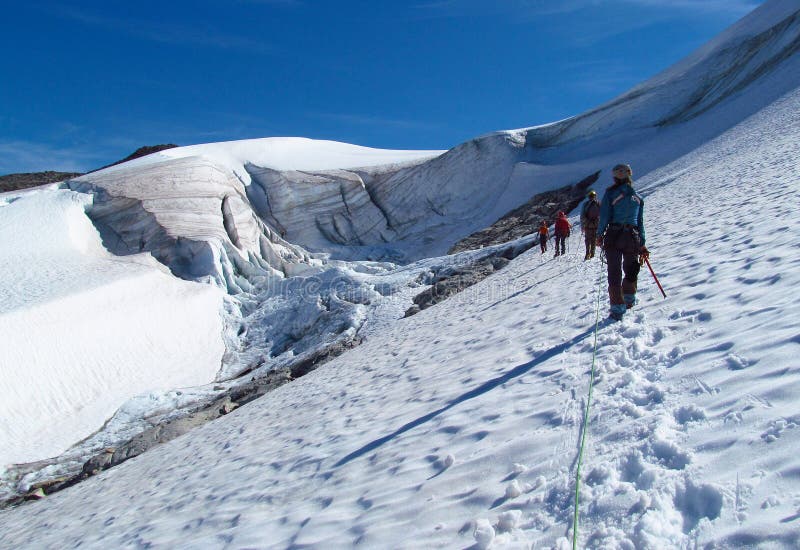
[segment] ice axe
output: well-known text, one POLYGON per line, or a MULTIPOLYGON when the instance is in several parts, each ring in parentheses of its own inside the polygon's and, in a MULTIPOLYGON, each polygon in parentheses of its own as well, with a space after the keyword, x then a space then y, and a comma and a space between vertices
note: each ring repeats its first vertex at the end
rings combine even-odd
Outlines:
POLYGON ((667 297, 665 292, 656 275, 649 261, 649 257, 647 255, 643 255, 642 257, 648 268, 657 285, 663 296, 665 298, 667 297))

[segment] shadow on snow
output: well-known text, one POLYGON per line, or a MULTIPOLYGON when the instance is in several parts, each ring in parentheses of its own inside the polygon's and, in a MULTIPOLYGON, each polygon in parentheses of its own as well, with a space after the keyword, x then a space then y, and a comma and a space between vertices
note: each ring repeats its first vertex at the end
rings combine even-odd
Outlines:
POLYGON ((517 366, 501 376, 492 379, 452 400, 444 406, 432 412, 407 423, 393 432, 373 441, 350 453, 336 462, 335 466, 340 467, 364 455, 377 449, 386 443, 399 436, 437 417, 460 404, 483 395, 499 386, 522 376, 535 367, 565 351, 571 347, 579 343, 594 333, 595 328, 593 324, 589 329, 567 341, 560 344, 542 353, 534 359, 526 363, 517 366))

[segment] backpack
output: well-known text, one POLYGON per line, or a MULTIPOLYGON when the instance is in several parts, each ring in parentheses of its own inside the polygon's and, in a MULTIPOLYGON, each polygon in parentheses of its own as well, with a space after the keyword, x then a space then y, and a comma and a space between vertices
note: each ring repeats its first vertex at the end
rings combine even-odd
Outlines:
POLYGON ((589 200, 584 206, 582 214, 582 221, 598 221, 600 214, 600 207, 599 203, 595 200, 589 200))

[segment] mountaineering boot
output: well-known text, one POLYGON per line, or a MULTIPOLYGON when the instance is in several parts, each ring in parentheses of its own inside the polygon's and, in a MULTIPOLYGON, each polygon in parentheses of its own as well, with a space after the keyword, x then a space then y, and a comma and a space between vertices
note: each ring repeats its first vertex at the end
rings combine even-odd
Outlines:
POLYGON ((621 320, 627 308, 623 296, 621 286, 609 286, 608 291, 609 293, 610 309, 609 317, 615 320, 621 320))
POLYGON ((631 309, 637 303, 636 294, 637 286, 636 281, 623 280, 622 286, 623 298, 625 304, 627 309, 631 309))
POLYGON ((610 308, 609 318, 618 321, 622 320, 627 307, 623 304, 613 304, 610 308))

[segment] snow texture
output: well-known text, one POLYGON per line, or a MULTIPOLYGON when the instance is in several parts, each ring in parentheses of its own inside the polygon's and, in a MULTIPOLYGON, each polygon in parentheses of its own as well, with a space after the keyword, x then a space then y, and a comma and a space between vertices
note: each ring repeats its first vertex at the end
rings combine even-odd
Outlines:
MULTIPOLYGON (((570 548, 575 534, 580 548, 796 548, 800 546, 800 438, 798 345, 800 194, 800 17, 796 1, 772 0, 679 64, 604 106, 564 122, 481 137, 447 152, 376 153, 353 160, 346 145, 286 139, 174 149, 46 189, 0 196, 4 287, 0 322, 13 343, 3 357, 3 395, 12 397, 1 448, 10 456, 46 457, 81 437, 75 410, 126 389, 133 397, 114 416, 123 426, 203 398, 212 379, 227 380, 248 366, 266 370, 337 339, 361 337, 362 345, 235 411, 62 492, 0 513, 0 547, 375 548, 570 548), (437 267, 481 258, 488 250, 437 258, 450 244, 542 191, 576 181, 622 160, 631 162, 645 204, 651 261, 669 297, 664 301, 646 269, 640 275, 639 304, 618 323, 600 321, 594 362, 595 319, 606 317, 605 272, 598 258, 584 262, 580 233, 571 236, 568 254, 555 259, 533 248, 474 286, 409 318, 399 318, 437 267), (579 529, 572 533, 575 469, 592 366, 596 372, 580 488, 579 529), (61 431, 65 441, 44 450, 35 432, 61 431), (318 152, 319 164, 299 164, 307 151, 318 152), (32 378, 46 400, 33 391, 18 399, 32 378), (117 376, 163 384, 158 391, 117 376), (152 350, 160 360, 145 367, 152 350)), ((38 472, 18 481, 22 490, 43 474, 38 472)), ((94 430, 108 416, 95 414, 94 430)))

